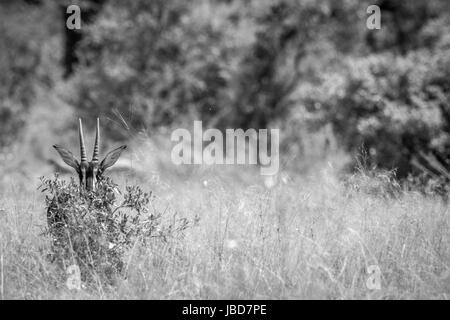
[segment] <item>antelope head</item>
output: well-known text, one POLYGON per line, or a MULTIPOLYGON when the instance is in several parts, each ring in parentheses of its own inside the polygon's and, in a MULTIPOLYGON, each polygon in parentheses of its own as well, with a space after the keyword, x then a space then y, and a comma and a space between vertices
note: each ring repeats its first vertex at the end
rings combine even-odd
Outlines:
POLYGON ((79 119, 79 129, 80 151, 81 161, 79 162, 70 151, 58 145, 53 146, 66 164, 75 169, 79 177, 81 187, 89 191, 94 191, 96 187, 97 182, 102 176, 106 169, 114 165, 119 158, 122 152, 126 147, 126 145, 121 146, 109 152, 101 162, 99 162, 99 142, 100 138, 99 129, 99 120, 97 117, 96 135, 93 154, 92 161, 87 160, 86 150, 85 146, 81 119, 79 119))

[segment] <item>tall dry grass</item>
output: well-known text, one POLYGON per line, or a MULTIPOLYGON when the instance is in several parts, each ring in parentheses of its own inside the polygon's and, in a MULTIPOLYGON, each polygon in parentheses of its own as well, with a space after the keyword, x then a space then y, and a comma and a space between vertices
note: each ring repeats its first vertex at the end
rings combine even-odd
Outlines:
POLYGON ((145 247, 136 246, 129 252, 126 275, 110 287, 97 283, 87 284, 79 291, 69 290, 65 283, 67 275, 47 260, 48 241, 40 234, 45 226, 45 213, 41 196, 33 183, 10 179, 7 185, 3 184, 0 199, 0 294, 2 299, 130 299, 371 299, 448 299, 450 294, 450 224, 449 205, 438 198, 426 197, 419 193, 402 190, 388 174, 360 172, 350 178, 340 179, 332 166, 326 166, 307 175, 295 175, 285 172, 275 181, 265 184, 258 172, 240 168, 214 168, 192 173, 179 179, 166 180, 164 176, 139 183, 154 190, 157 197, 153 205, 170 219, 176 216, 199 221, 181 236, 163 242, 156 240, 145 247), (381 271, 380 289, 371 289, 366 285, 369 278, 368 267, 376 265, 381 271))

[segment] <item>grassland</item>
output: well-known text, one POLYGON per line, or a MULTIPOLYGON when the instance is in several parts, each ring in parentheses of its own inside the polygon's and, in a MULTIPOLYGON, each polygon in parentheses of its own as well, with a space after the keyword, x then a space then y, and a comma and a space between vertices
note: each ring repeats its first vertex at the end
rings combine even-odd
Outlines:
MULTIPOLYGON (((183 233, 164 242, 156 240, 145 247, 134 247, 128 254, 126 276, 108 286, 97 283, 85 284, 81 290, 69 290, 65 283, 67 276, 47 259, 48 239, 41 235, 45 225, 45 212, 42 196, 36 189, 38 180, 23 179, 18 175, 3 176, 0 199, 0 211, 1 299, 364 299, 448 299, 450 295, 450 206, 440 199, 405 190, 398 186, 389 174, 361 172, 353 176, 339 177, 332 165, 326 165, 308 174, 296 175, 284 171, 275 181, 264 181, 258 174, 237 168, 227 171, 220 169, 208 169, 192 173, 176 180, 158 176, 139 182, 145 188, 152 189, 155 195, 154 210, 164 210, 167 224, 175 217, 184 217, 195 223, 183 233), (376 266, 381 272, 379 290, 367 286, 369 266, 376 266)), ((126 179, 119 179, 123 185, 126 179)))

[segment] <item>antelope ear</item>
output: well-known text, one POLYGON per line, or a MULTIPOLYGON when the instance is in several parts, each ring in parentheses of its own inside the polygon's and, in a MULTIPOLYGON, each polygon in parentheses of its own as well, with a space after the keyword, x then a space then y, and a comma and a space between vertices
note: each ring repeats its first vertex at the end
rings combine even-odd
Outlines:
POLYGON ((123 145, 109 152, 105 157, 100 164, 100 170, 103 171, 108 168, 112 166, 116 163, 124 149, 128 146, 124 145, 123 145))
POLYGON ((73 168, 78 171, 79 169, 79 162, 77 161, 72 153, 66 149, 60 146, 56 145, 52 146, 54 147, 61 157, 62 159, 65 163, 73 168))

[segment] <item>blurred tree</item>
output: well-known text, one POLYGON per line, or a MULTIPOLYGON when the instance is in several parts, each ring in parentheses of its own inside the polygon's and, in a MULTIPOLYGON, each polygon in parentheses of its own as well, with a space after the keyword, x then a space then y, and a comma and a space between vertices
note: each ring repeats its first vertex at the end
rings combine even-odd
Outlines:
POLYGON ((245 128, 267 128, 271 121, 285 118, 289 111, 297 102, 292 95, 299 85, 299 82, 307 77, 302 66, 303 60, 313 49, 320 42, 326 26, 326 22, 330 17, 330 2, 320 0, 318 4, 307 1, 275 1, 257 17, 257 31, 255 35, 255 40, 240 60, 240 69, 236 76, 236 80, 231 83, 234 96, 233 102, 235 111, 231 116, 229 123, 235 126, 245 128))
POLYGON ((449 12, 450 7, 448 1, 444 0, 435 0, 431 1, 427 0, 405 1, 384 0, 379 0, 374 3, 380 7, 382 15, 382 21, 383 27, 381 32, 367 32, 366 37, 366 41, 370 49, 376 51, 388 50, 405 55, 408 51, 417 49, 425 44, 422 40, 423 35, 421 32, 426 25, 432 20, 440 16, 445 12, 449 12))
MULTIPOLYGON (((198 0, 190 3, 180 0, 125 1, 113 0, 82 0, 82 33, 61 28, 61 10, 57 26, 64 44, 62 49, 63 71, 69 77, 60 91, 82 116, 89 120, 100 114, 111 119, 106 134, 114 139, 129 139, 130 131, 156 127, 168 127, 198 119, 204 120, 205 126, 250 128, 285 127, 291 136, 285 139, 291 144, 299 143, 302 130, 297 130, 300 122, 309 130, 332 122, 336 134, 349 152, 356 152, 364 143, 374 164, 388 168, 399 168, 399 175, 405 175, 412 170, 410 160, 422 152, 432 152, 436 158, 446 159, 449 155, 448 136, 450 129, 448 53, 450 49, 450 6, 447 0, 420 0, 408 2, 385 0, 370 1, 294 0, 198 0), (366 29, 367 7, 370 3, 381 6, 382 30, 366 29)), ((33 98, 35 86, 42 81, 42 74, 49 78, 40 61, 45 57, 35 39, 46 41, 54 35, 49 29, 30 28, 34 21, 18 24, 7 19, 24 16, 17 7, 33 3, 31 14, 40 10, 51 1, 2 2, 2 8, 16 8, 0 14, 8 22, 0 25, 5 31, 0 34, 1 57, 0 64, 0 93, 2 130, 7 130, 6 137, 16 127, 33 98)), ((61 5, 53 3, 52 7, 61 9, 61 5)))
MULTIPOLYGON (((219 47, 221 38, 220 32, 211 27, 208 20, 192 19, 185 1, 172 0, 168 1, 135 1, 128 3, 117 1, 108 2, 96 22, 89 28, 87 38, 83 41, 82 60, 83 67, 76 81, 77 93, 71 100, 87 113, 115 114, 126 120, 131 128, 167 125, 181 116, 185 117, 211 107, 218 99, 221 87, 225 85, 223 71, 224 65, 222 52, 219 47), (96 63, 89 64, 89 60, 96 63)), ((110 135, 118 139, 126 139, 127 133, 116 128, 111 128, 110 135)))
MULTIPOLYGON (((68 29, 66 26, 67 17, 71 14, 67 14, 67 7, 73 3, 66 1, 63 3, 59 4, 62 15, 62 21, 61 26, 63 26, 64 34, 64 54, 63 58, 64 76, 66 78, 70 76, 73 72, 75 67, 78 62, 78 47, 80 42, 83 38, 83 34, 84 26, 81 30, 73 29, 68 29)), ((81 11, 81 18, 83 26, 92 23, 95 17, 100 11, 106 0, 85 0, 77 2, 79 3, 81 11)))
POLYGON ((362 145, 368 152, 368 162, 379 167, 391 169, 397 168, 398 177, 404 177, 412 171, 411 160, 421 153, 431 152, 443 159, 448 159, 450 155, 450 138, 448 108, 450 101, 450 86, 447 80, 450 76, 450 52, 446 50, 430 58, 427 51, 411 53, 401 59, 390 55, 381 56, 374 55, 356 60, 348 60, 345 70, 338 75, 324 75, 324 81, 321 87, 311 91, 309 96, 305 96, 304 102, 323 112, 324 122, 332 122, 336 132, 349 151, 356 152, 362 145))
POLYGON ((51 82, 50 77, 46 70, 42 70, 43 59, 41 51, 49 30, 49 20, 46 15, 43 20, 42 16, 48 8, 44 6, 36 6, 37 1, 31 5, 24 1, 5 1, 0 4, 0 122, 0 149, 13 143, 20 134, 26 119, 26 115, 33 101, 38 86, 46 86, 51 82), (40 24, 42 28, 36 28, 35 24, 40 24))

